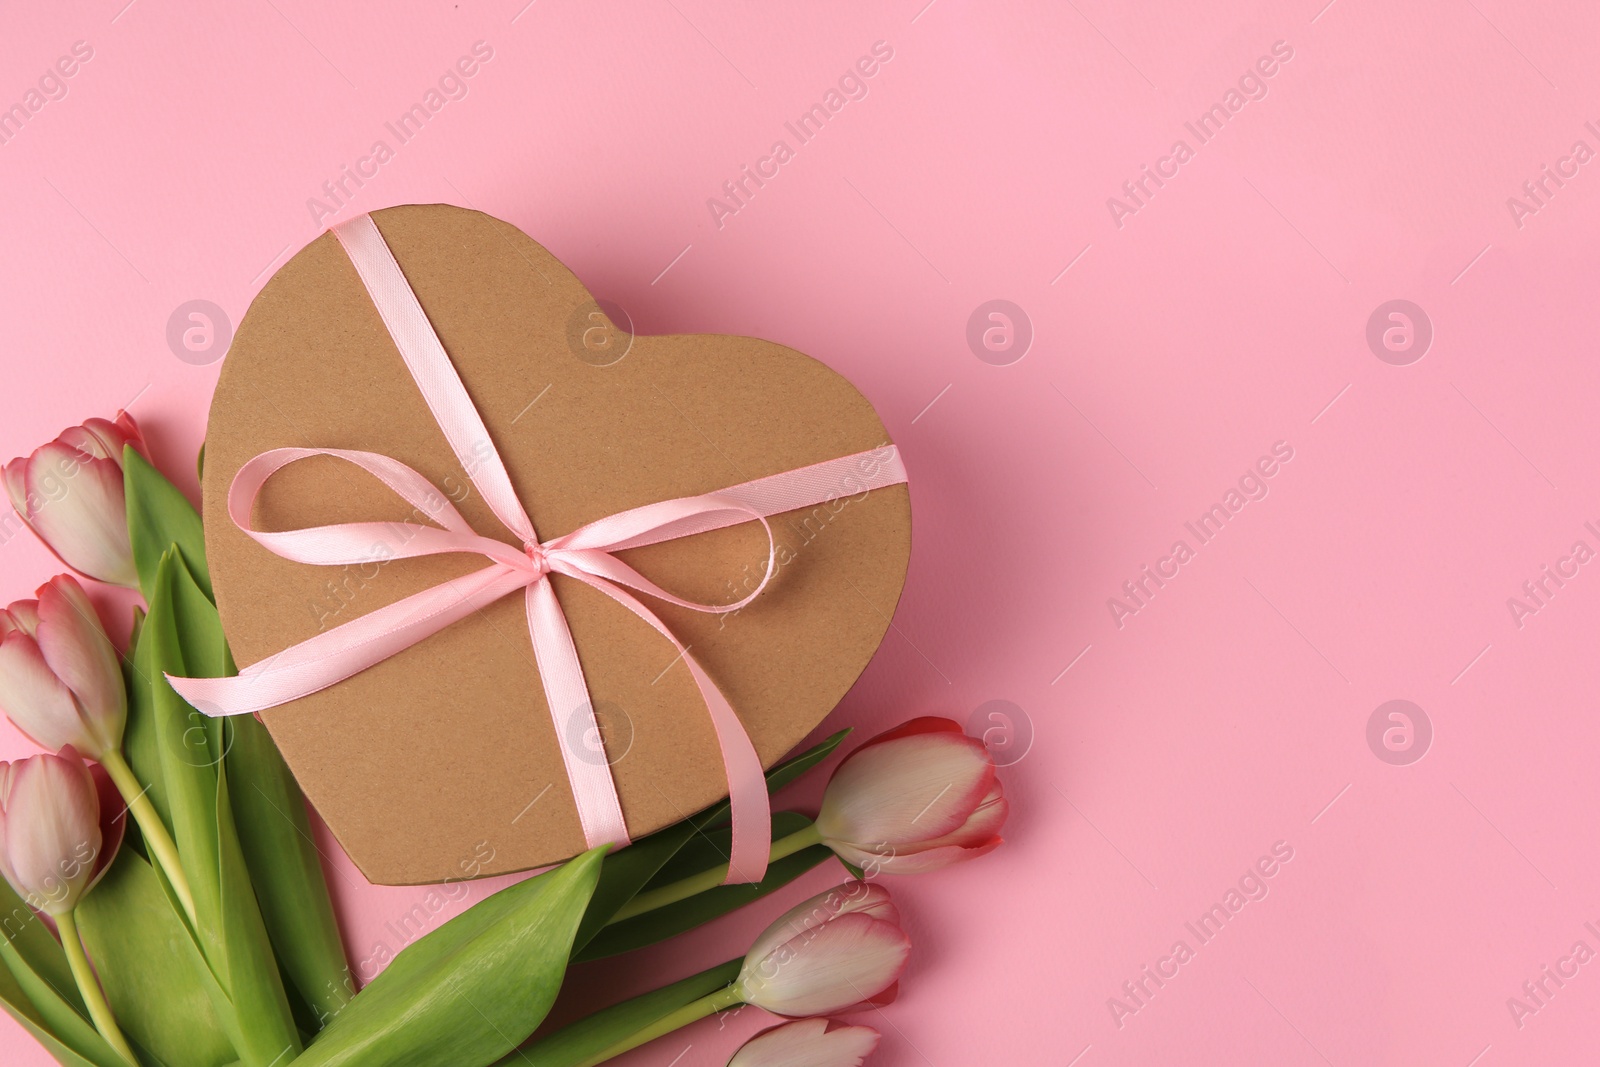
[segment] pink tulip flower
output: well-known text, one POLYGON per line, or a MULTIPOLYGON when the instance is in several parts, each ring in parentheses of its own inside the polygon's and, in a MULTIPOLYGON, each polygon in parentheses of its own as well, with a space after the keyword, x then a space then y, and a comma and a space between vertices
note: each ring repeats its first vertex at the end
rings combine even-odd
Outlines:
POLYGON ((843 860, 870 874, 905 874, 929 871, 990 852, 1002 842, 999 832, 1009 810, 991 757, 981 742, 966 735, 954 720, 922 716, 865 742, 837 767, 827 787, 815 827, 823 842, 843 860))
POLYGON ((38 599, 19 601, 0 612, 0 709, 32 740, 50 751, 69 745, 93 759, 103 761, 120 749, 127 715, 127 698, 118 657, 82 587, 69 575, 57 576, 38 589, 38 599))
POLYGON ((780 1025, 757 1034, 740 1048, 726 1067, 859 1067, 878 1045, 881 1035, 875 1030, 867 1026, 835 1024, 824 1018, 814 1018, 780 1025))
POLYGON ((797 906, 768 927, 748 952, 734 987, 739 1000, 779 1015, 801 1017, 833 1013, 868 1004, 882 1004, 892 1000, 909 954, 910 940, 899 925, 898 913, 885 888, 855 880, 825 892, 797 906))
POLYGON ((125 412, 119 412, 115 421, 96 418, 69 429, 25 458, 16 458, 0 469, 11 504, 24 522, 64 564, 83 575, 113 584, 138 587, 127 526, 122 466, 124 446, 131 444, 143 455, 148 451, 136 422, 125 412))
POLYGON ((41 754, 12 763, 0 763, 0 874, 30 906, 57 917, 71 911, 109 867, 121 842, 125 820, 119 796, 104 771, 86 764, 70 745, 57 755, 41 754))
POLYGON ((153 860, 161 866, 192 922, 195 914, 192 895, 173 840, 148 797, 148 787, 138 779, 121 752, 127 716, 127 696, 118 656, 80 584, 69 575, 59 575, 39 588, 37 600, 18 601, 0 612, 0 708, 25 735, 42 747, 55 750, 67 745, 101 764, 136 819, 153 860))

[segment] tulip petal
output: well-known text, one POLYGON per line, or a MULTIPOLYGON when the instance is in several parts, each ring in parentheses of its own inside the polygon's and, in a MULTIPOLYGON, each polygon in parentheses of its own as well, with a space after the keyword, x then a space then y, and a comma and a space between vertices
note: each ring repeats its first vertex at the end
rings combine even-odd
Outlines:
POLYGON ((126 411, 119 411, 115 421, 94 417, 87 419, 80 427, 73 427, 62 433, 58 439, 101 458, 114 459, 120 466, 124 447, 131 443, 142 453, 146 450, 142 434, 131 416, 126 411))
POLYGON ((970 848, 996 838, 1009 813, 1009 806, 1004 797, 1001 784, 997 779, 989 793, 978 807, 959 828, 949 834, 922 843, 919 847, 925 849, 953 845, 970 848))
POLYGON ((11 632, 20 632, 31 637, 36 633, 38 625, 37 601, 31 600, 13 602, 8 608, 0 612, 0 637, 11 632))
POLYGON ((994 765, 982 743, 963 734, 940 731, 916 733, 898 738, 892 743, 869 744, 853 752, 837 769, 826 790, 817 825, 824 839, 874 846, 902 844, 941 837, 957 830, 995 784, 994 765))
POLYGON ((0 708, 23 733, 43 747, 53 749, 80 739, 82 725, 72 693, 53 673, 34 639, 14 631, 0 639, 0 708))
POLYGON ((118 656, 83 588, 69 575, 60 575, 39 589, 39 623, 36 641, 50 670, 72 691, 87 732, 99 745, 84 746, 91 757, 120 746, 127 715, 126 691, 118 656))
POLYGON ((120 463, 123 455, 122 448, 130 444, 148 460, 149 450, 141 430, 131 414, 124 410, 118 410, 113 426, 120 438, 119 446, 114 453, 115 457, 120 463))
POLYGON ((98 804, 101 845, 94 861, 92 873, 84 891, 91 889, 105 876, 115 859, 124 839, 128 813, 128 807, 110 776, 103 767, 96 763, 89 766, 98 804))
MULTIPOLYGON (((120 448, 115 447, 111 438, 93 430, 87 424, 68 428, 58 435, 56 442, 67 446, 96 459, 109 459, 114 455, 120 455, 120 448)), ((104 420, 88 420, 92 422, 98 422, 108 428, 112 425, 104 420)))
POLYGON ((14 889, 17 883, 17 879, 8 859, 6 806, 9 797, 11 783, 15 776, 15 763, 0 761, 0 874, 14 889))
POLYGON ((902 854, 877 854, 841 845, 836 852, 841 859, 866 872, 869 876, 881 874, 901 875, 925 873, 988 854, 1004 842, 1002 838, 996 837, 972 846, 945 845, 902 854))
POLYGON ((117 584, 134 585, 136 580, 127 528, 122 472, 118 462, 93 458, 65 444, 53 441, 37 450, 26 467, 26 494, 33 507, 23 516, 45 544, 70 567, 93 578, 117 584))
POLYGON ((0 480, 3 480, 8 498, 15 512, 26 521, 28 516, 26 478, 27 459, 18 457, 0 468, 0 480))
POLYGON ((923 716, 908 720, 889 730, 874 736, 863 743, 860 747, 865 748, 906 737, 929 733, 950 733, 961 735, 965 732, 958 722, 947 717, 935 716, 923 716))
POLYGON ((835 1012, 878 996, 899 979, 909 956, 910 940, 897 925, 862 914, 846 914, 828 921, 787 942, 752 967, 748 961, 739 981, 745 1001, 777 1014, 797 1017, 835 1012))
POLYGON ((743 1045, 729 1062, 728 1067, 859 1067, 876 1048, 880 1039, 878 1032, 870 1027, 855 1025, 834 1025, 830 1030, 830 1021, 822 1018, 811 1018, 768 1029, 756 1035, 743 1045))
POLYGON ((753 960, 763 958, 779 945, 838 916, 859 913, 892 923, 898 923, 898 912, 886 888, 859 881, 850 881, 812 897, 791 909, 772 922, 753 944, 746 957, 753 960))
POLYGON ((885 844, 867 846, 831 840, 827 843, 843 861, 872 875, 925 873, 951 864, 985 855, 1002 843, 999 832, 1008 814, 1008 805, 998 778, 990 791, 964 824, 953 832, 938 838, 896 846, 885 844))

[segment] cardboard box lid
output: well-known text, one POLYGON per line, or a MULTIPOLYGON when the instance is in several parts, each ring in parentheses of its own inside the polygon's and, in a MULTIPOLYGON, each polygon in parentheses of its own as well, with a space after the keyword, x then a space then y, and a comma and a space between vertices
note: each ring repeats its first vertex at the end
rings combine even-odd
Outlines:
MULTIPOLYGON (((707 491, 889 444, 889 436, 868 402, 843 378, 801 352, 758 339, 711 335, 633 337, 620 331, 558 259, 512 226, 475 211, 434 205, 389 208, 373 216, 478 407, 542 540, 626 508, 707 491)), ((367 878, 381 884, 420 884, 534 868, 578 854, 585 846, 533 658, 521 596, 508 597, 349 680, 261 715, 309 798, 367 878)), ((261 451, 287 446, 359 449, 395 457, 430 479, 482 535, 509 540, 444 440, 343 248, 326 233, 285 263, 251 304, 224 363, 210 413, 203 484, 207 547, 220 613, 236 660, 243 667, 346 621, 484 565, 482 556, 443 556, 314 568, 275 557, 227 520, 226 495, 237 469, 261 451)), ((803 739, 850 688, 884 636, 902 588, 910 551, 910 497, 902 484, 773 518, 779 572, 758 601, 734 615, 703 614, 650 600, 650 605, 727 694, 768 767, 803 739)), ((641 837, 722 799, 728 790, 710 723, 697 690, 670 643, 600 592, 553 574, 604 735, 593 756, 610 762, 631 836, 641 837)), ((263 489, 253 520, 259 530, 358 521, 426 521, 370 475, 322 456, 286 468, 263 489)), ((687 599, 723 603, 743 597, 764 572, 766 536, 754 523, 617 553, 647 576, 687 599)))

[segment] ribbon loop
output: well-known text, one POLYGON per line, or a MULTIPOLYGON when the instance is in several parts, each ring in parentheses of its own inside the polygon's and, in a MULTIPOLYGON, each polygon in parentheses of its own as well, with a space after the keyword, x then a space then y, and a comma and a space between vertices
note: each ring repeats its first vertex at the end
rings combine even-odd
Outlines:
POLYGON ((465 472, 518 545, 479 535, 438 488, 406 464, 381 454, 351 450, 293 447, 268 450, 242 465, 229 489, 228 510, 234 524, 269 551, 298 563, 332 566, 452 553, 482 554, 489 565, 353 619, 247 667, 233 678, 167 678, 179 695, 211 716, 254 713, 309 695, 361 672, 519 589, 524 591, 525 610, 538 673, 587 844, 630 842, 610 766, 585 749, 581 739, 598 735, 598 726, 577 651, 549 575, 555 573, 583 582, 625 607, 673 645, 694 679, 714 728, 728 779, 733 828, 728 883, 760 881, 766 871, 771 840, 770 808, 760 758, 731 704, 681 641, 631 590, 694 611, 720 613, 746 608, 769 586, 777 571, 777 545, 769 517, 907 481, 898 451, 891 445, 703 494, 657 502, 607 516, 541 543, 464 385, 379 231, 367 215, 334 228, 419 388, 465 472), (414 508, 419 522, 355 522, 273 532, 253 528, 251 511, 266 482, 286 465, 319 455, 340 459, 374 475, 414 508), (616 552, 753 521, 760 522, 767 536, 767 562, 760 584, 732 604, 697 603, 666 591, 615 556, 616 552))

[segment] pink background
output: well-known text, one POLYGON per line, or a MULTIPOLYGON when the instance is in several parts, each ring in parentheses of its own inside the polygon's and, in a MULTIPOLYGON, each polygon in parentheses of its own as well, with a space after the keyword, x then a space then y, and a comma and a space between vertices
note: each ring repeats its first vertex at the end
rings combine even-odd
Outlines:
MULTIPOLYGON (((1589 564, 1519 626, 1506 601, 1600 526, 1600 373, 1594 361, 1600 164, 1590 163, 1519 219, 1506 202, 1583 140, 1599 150, 1598 12, 1577 2, 986 3, 963 0, 765 5, 666 0, 590 5, 563 0, 341 5, 265 0, 229 5, 111 0, 8 14, 0 40, 0 106, 19 100, 80 39, 94 55, 0 152, 5 251, 0 260, 0 455, 22 454, 72 422, 131 403, 168 470, 191 470, 218 364, 180 360, 166 340, 169 315, 193 298, 217 302, 235 324, 272 269, 321 230, 306 202, 384 138, 395 154, 334 218, 397 203, 445 201, 489 210, 541 240, 644 331, 760 334, 810 352, 852 378, 877 406, 913 470, 917 544, 895 630, 829 725, 878 729, 917 713, 968 716, 998 698, 1021 712, 977 723, 1005 758, 1014 812, 1003 850, 977 864, 893 883, 917 947, 899 1002, 865 1020, 886 1033, 878 1065, 1352 1064, 1545 1065, 1593 1061, 1600 964, 1592 961, 1519 1027, 1506 1002, 1600 925, 1595 625, 1600 565, 1589 564), (996 297, 1023 307, 1036 336, 1025 356, 1004 366, 978 359, 965 337, 973 309, 996 297), (1432 723, 1432 748, 1409 766, 1381 761, 1366 741, 1369 716, 1389 699, 1413 700, 1432 723), (1435 335, 1421 361, 1391 366, 1368 349, 1367 318, 1395 298, 1423 308, 1435 335), (480 39, 494 55, 412 141, 399 147, 385 128, 480 39), (808 145, 784 130, 880 40, 894 55, 808 145), (1294 452, 1213 541, 1202 545, 1185 529, 1281 440, 1294 452), (1185 930, 1280 840, 1294 855, 1207 945, 1185 930), (1185 129, 1281 40, 1293 53, 1208 144, 1185 129), (706 201, 782 137, 796 155, 720 229, 706 201), (1184 538, 1195 552, 1137 613, 1115 620, 1107 601, 1184 538), (1106 201, 1181 140, 1194 154, 1119 225, 1106 201), (1195 955, 1133 1014, 1116 1015, 1107 1001, 1183 939, 1195 955)), ((733 956, 779 907, 836 880, 836 867, 709 931, 621 965, 580 968, 564 1013, 733 956)), ((359 959, 422 891, 370 888, 338 858, 331 877, 359 959)), ((752 1009, 641 1049, 629 1064, 718 1064, 766 1019, 752 1009)), ((22 597, 55 568, 25 534, 0 545, 7 596, 22 597)), ((47 1062, 7 1020, 0 1024, 7 1063, 47 1062)), ((4 755, 30 747, 4 726, 4 755)))

